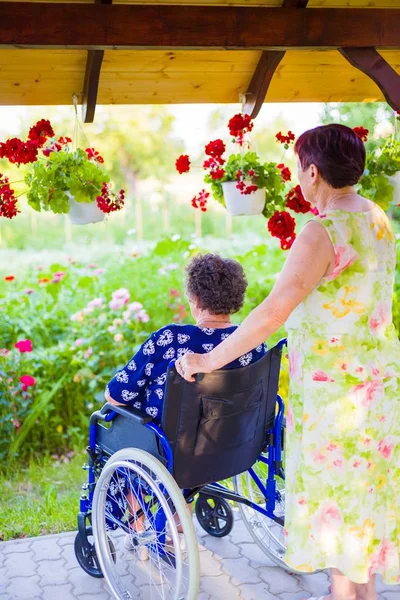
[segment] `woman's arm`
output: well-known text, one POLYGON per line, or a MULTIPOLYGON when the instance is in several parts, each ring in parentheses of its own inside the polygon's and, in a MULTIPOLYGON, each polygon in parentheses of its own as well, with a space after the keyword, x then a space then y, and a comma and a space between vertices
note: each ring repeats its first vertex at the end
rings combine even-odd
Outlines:
POLYGON ((180 360, 179 368, 183 367, 185 378, 190 381, 194 381, 193 374, 200 372, 206 373, 221 368, 259 345, 279 329, 285 322, 296 306, 301 303, 318 284, 327 272, 334 259, 333 246, 323 225, 311 220, 305 227, 299 235, 292 247, 284 267, 268 297, 250 313, 237 330, 209 353, 201 355, 187 355, 180 360))

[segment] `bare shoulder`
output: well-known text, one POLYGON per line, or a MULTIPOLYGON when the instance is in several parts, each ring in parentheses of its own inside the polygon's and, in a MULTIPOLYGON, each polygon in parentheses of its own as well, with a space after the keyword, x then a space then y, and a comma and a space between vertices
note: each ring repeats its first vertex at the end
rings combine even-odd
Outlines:
POLYGON ((329 252, 332 248, 332 244, 328 232, 322 223, 316 220, 312 220, 307 223, 299 234, 296 240, 296 245, 299 246, 303 245, 314 250, 318 248, 321 249, 325 249, 329 252))

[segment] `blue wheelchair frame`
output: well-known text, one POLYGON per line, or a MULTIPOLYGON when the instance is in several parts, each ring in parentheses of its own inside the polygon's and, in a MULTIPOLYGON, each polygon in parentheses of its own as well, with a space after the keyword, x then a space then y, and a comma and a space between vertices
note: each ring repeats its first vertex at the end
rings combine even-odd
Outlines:
MULTIPOLYGON (((264 454, 259 456, 258 461, 268 466, 268 474, 265 483, 261 480, 252 466, 248 471, 255 483, 266 500, 266 504, 264 508, 243 497, 217 482, 189 490, 183 490, 183 495, 188 503, 200 492, 211 498, 222 498, 244 504, 248 506, 282 526, 284 525, 284 519, 275 515, 275 504, 281 500, 280 492, 277 488, 276 477, 285 478, 282 460, 284 416, 284 404, 282 398, 277 394, 278 411, 275 416, 273 427, 266 432, 265 449, 264 454)), ((85 466, 88 471, 88 483, 82 486, 83 492, 80 499, 80 512, 78 518, 78 526, 80 531, 84 530, 86 519, 92 508, 94 490, 96 483, 95 463, 96 455, 97 423, 90 423, 89 444, 87 450, 90 458, 89 465, 85 466)), ((153 423, 143 424, 157 436, 163 450, 168 471, 173 474, 174 469, 172 448, 162 429, 153 423)), ((157 530, 164 531, 165 525, 165 514, 159 510, 156 519, 157 530)), ((119 413, 111 409, 104 417, 105 422, 112 422, 119 413)), ((157 542, 158 551, 165 555, 163 547, 165 534, 157 542)), ((134 491, 134 493, 142 507, 142 513, 146 514, 149 509, 140 499, 138 494, 134 491)), ((111 528, 122 527, 128 532, 129 528, 121 523, 108 522, 111 528)), ((286 344, 286 339, 283 339, 276 345, 281 348, 286 344)))

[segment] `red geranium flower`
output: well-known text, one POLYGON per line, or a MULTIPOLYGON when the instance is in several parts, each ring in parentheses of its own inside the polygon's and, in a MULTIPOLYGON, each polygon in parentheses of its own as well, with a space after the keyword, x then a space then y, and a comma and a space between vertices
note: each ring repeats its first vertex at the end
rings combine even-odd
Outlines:
POLYGON ((29 375, 22 375, 19 380, 22 384, 22 387, 25 392, 29 387, 30 387, 34 386, 36 383, 36 379, 33 377, 29 375))
POLYGON ((32 344, 31 340, 27 339, 25 340, 20 340, 19 342, 15 343, 15 347, 20 351, 20 353, 32 352, 32 344))
POLYGON ((228 123, 229 133, 235 138, 239 138, 239 141, 242 141, 244 134, 251 131, 253 128, 253 123, 250 116, 247 114, 242 114, 240 113, 233 116, 228 123))
POLYGON ((6 281, 11 281, 15 280, 15 276, 13 275, 7 275, 9 276, 5 276, 4 279, 6 281))
POLYGON ((47 139, 54 136, 54 131, 51 125, 49 120, 43 119, 36 123, 30 130, 28 135, 28 139, 36 143, 39 147, 44 145, 47 139))
POLYGON ((189 172, 190 168, 190 160, 188 155, 181 155, 176 161, 175 165, 178 172, 181 174, 188 172, 189 172))
POLYGON ((369 130, 361 126, 359 127, 354 127, 353 130, 354 132, 362 141, 367 142, 368 138, 369 130))
POLYGON ((213 180, 221 179, 225 174, 225 170, 220 168, 218 168, 210 172, 210 175, 213 180))
MULTIPOLYGON (((97 151, 93 148, 86 148, 85 151, 87 154, 89 160, 93 160, 99 163, 104 163, 104 159, 103 158, 99 153, 98 151, 97 151)), ((62 139, 61 137, 59 141, 62 139)))
POLYGON ((193 209, 194 208, 200 208, 202 212, 206 212, 207 210, 207 200, 210 195, 210 194, 203 189, 203 191, 202 189, 198 195, 198 196, 193 197, 192 201, 191 201, 193 209))
POLYGON ((289 130, 287 134, 288 135, 283 135, 282 132, 278 132, 275 137, 276 137, 277 141, 284 145, 286 149, 288 148, 291 143, 295 141, 295 136, 292 131, 289 130))
POLYGON ((293 244, 296 238, 296 234, 293 234, 293 235, 286 239, 281 239, 280 242, 281 249, 285 250, 289 250, 293 244))
POLYGON ((286 196, 286 207, 292 210, 297 213, 302 213, 304 214, 310 212, 311 208, 311 204, 304 198, 300 185, 298 185, 290 189, 286 196))
POLYGON ((268 229, 272 236, 276 237, 282 240, 286 240, 294 235, 295 228, 296 222, 292 216, 288 212, 284 211, 276 211, 268 221, 268 229))
POLYGON ((110 187, 106 182, 104 182, 101 191, 101 195, 96 197, 96 202, 99 209, 106 214, 120 210, 123 208, 125 201, 125 192, 122 188, 117 194, 111 192, 110 187))
POLYGON ((291 179, 291 173, 289 168, 287 167, 282 163, 281 163, 277 165, 277 168, 281 170, 281 174, 283 181, 290 181, 291 179))
POLYGON ((224 143, 221 139, 217 139, 217 140, 209 142, 205 147, 205 154, 212 157, 221 157, 221 156, 225 151, 226 147, 224 143))
POLYGON ((8 178, 0 174, 0 217, 2 216, 10 219, 14 217, 18 214, 17 203, 17 199, 14 190, 10 188, 9 182, 8 178))

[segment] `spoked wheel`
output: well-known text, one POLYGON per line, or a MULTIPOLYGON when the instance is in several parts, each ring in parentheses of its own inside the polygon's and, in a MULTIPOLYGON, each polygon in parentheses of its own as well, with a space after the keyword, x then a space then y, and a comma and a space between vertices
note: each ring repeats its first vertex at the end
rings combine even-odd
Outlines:
MULTIPOLYGON (((82 569, 88 574, 96 578, 103 578, 104 576, 100 568, 93 541, 92 527, 88 526, 84 535, 79 530, 75 538, 74 545, 74 549, 77 560, 82 569)), ((110 539, 108 539, 111 554, 115 562, 115 549, 110 539)))
POLYGON ((216 498, 207 496, 206 494, 200 493, 195 507, 196 516, 201 526, 206 532, 215 537, 223 537, 227 535, 231 532, 233 525, 233 514, 232 509, 228 502, 223 498, 216 498))
POLYGON ((199 551, 193 523, 181 491, 167 469, 154 457, 143 450, 128 448, 113 454, 104 467, 95 488, 92 514, 94 541, 101 569, 114 597, 120 600, 161 598, 165 600, 193 600, 197 598, 199 583, 199 551), (116 551, 115 563, 107 540, 107 534, 112 538, 116 551), (116 504, 121 508, 119 515, 113 511, 116 504))

